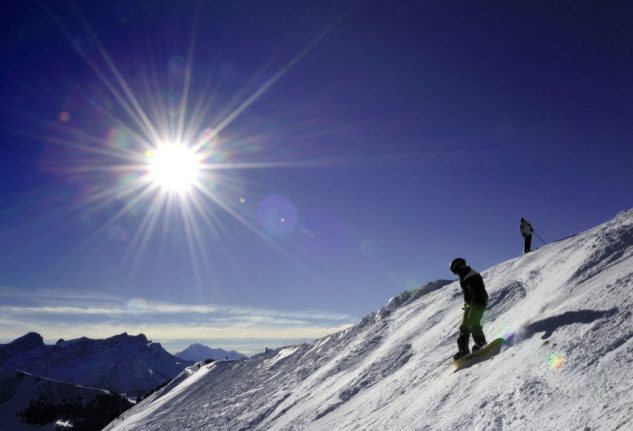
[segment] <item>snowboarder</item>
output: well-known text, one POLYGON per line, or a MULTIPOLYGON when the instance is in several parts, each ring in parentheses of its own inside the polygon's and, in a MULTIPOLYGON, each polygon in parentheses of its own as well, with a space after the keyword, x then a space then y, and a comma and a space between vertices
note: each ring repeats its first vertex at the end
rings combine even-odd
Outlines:
POLYGON ((523 251, 525 255, 531 251, 532 234, 534 230, 531 224, 525 219, 521 217, 520 222, 520 231, 524 241, 524 247, 523 251))
POLYGON ((464 298, 464 304, 463 308, 464 312, 462 322, 459 328, 459 336, 457 342, 459 351, 452 357, 456 360, 471 353, 468 346, 471 333, 475 343, 472 349, 473 353, 477 351, 487 344, 481 324, 481 320, 488 301, 488 296, 482 276, 471 268, 463 258, 454 258, 450 264, 450 269, 454 274, 458 275, 464 298))

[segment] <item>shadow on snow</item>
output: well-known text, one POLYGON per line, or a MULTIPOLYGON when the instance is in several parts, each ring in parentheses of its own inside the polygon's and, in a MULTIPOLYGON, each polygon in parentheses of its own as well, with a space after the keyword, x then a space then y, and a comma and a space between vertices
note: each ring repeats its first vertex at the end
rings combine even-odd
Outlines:
POLYGON ((564 326, 579 323, 588 324, 600 319, 610 317, 614 315, 618 312, 618 307, 607 310, 586 310, 569 311, 556 316, 549 317, 541 320, 536 321, 526 326, 523 338, 527 339, 540 332, 544 332, 542 339, 547 339, 551 337, 554 331, 564 326))

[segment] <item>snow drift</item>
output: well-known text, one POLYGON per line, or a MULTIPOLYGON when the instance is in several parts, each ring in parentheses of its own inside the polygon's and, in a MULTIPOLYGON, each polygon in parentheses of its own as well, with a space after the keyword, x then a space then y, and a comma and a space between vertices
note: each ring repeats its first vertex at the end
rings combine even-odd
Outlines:
MULTIPOLYGON (((491 300, 483 324, 488 340, 501 336, 507 340, 500 354, 455 373, 449 365, 456 348, 456 334, 461 314, 461 293, 458 283, 440 283, 422 292, 408 292, 396 298, 352 328, 305 345, 291 346, 255 356, 245 361, 198 364, 115 420, 105 430, 170 430, 193 429, 236 430, 612 430, 633 429, 633 323, 633 209, 601 226, 482 271, 491 300)), ((477 270, 475 256, 469 258, 477 270)))

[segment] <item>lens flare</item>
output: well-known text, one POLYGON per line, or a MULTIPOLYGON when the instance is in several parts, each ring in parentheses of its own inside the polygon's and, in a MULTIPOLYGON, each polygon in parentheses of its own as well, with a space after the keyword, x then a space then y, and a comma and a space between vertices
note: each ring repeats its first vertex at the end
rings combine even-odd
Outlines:
POLYGON ((138 315, 144 313, 147 309, 147 303, 145 299, 139 297, 135 297, 135 298, 130 299, 127 304, 127 309, 129 313, 138 315))
POLYGON ((120 226, 122 225, 115 224, 108 229, 108 236, 110 240, 116 243, 122 243, 128 240, 128 234, 124 227, 120 226))
POLYGON ((287 236, 295 230, 298 220, 298 214, 296 208, 289 199, 283 196, 277 194, 268 196, 261 201, 257 209, 256 217, 262 229, 269 234, 276 237, 280 237, 287 236))
POLYGON ((128 132, 122 128, 118 127, 112 127, 108 132, 106 139, 106 143, 111 149, 118 150, 126 150, 131 146, 132 140, 128 132))
POLYGON ((59 121, 63 123, 67 123, 69 122, 71 118, 70 114, 66 111, 61 111, 63 112, 60 112, 58 117, 59 121))
POLYGON ((554 370, 555 369, 562 369, 564 365, 564 359, 556 353, 552 353, 548 358, 547 363, 549 368, 554 370))

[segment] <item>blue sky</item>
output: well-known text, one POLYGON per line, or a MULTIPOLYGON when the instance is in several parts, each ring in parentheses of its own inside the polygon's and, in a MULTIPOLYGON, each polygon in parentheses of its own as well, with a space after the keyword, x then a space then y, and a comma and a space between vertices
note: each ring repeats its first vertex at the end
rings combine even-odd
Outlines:
POLYGON ((631 207, 633 88, 633 7, 625 2, 394 2, 173 2, 135 1, 77 2, 3 2, 0 26, 0 191, 4 199, 0 215, 0 340, 6 341, 35 329, 49 341, 84 335, 94 338, 141 331, 174 351, 192 341, 252 352, 274 345, 321 336, 347 326, 380 307, 389 297, 430 280, 452 277, 446 266, 454 256, 463 256, 480 270, 521 253, 518 219, 525 216, 544 240, 552 241, 591 227, 631 207), (176 191, 157 180, 154 167, 162 144, 188 147, 199 162, 194 186, 176 191))

